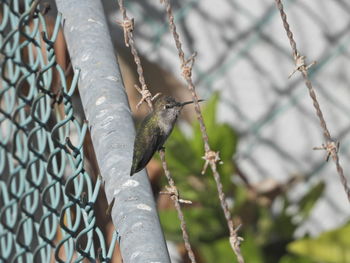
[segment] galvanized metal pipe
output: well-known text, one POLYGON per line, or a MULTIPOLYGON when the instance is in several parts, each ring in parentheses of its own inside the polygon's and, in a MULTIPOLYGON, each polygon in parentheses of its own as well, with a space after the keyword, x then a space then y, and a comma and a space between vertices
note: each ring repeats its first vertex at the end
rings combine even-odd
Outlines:
POLYGON ((114 224, 120 236, 120 246, 124 262, 159 262, 166 263, 170 261, 166 245, 160 224, 148 177, 144 171, 130 177, 130 170, 135 132, 130 110, 121 75, 116 58, 116 53, 113 48, 101 2, 97 0, 56 0, 57 8, 63 17, 63 28, 73 67, 80 69, 79 90, 86 117, 89 123, 92 139, 101 174, 105 182, 105 191, 109 203, 115 196, 115 203, 111 213, 114 224))

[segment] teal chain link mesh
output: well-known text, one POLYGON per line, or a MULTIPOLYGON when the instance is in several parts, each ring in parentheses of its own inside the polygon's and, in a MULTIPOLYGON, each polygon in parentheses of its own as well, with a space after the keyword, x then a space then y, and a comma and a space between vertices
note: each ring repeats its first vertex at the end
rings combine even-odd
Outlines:
POLYGON ((94 183, 84 168, 83 140, 87 130, 87 124, 79 120, 75 115, 72 97, 77 85, 79 71, 75 70, 72 81, 67 81, 64 70, 57 62, 54 44, 60 31, 61 15, 57 15, 52 30, 48 30, 47 19, 40 11, 39 1, 23 0, 2 0, 0 14, 1 79, 0 96, 0 243, 0 262, 79 262, 88 259, 88 261, 110 261, 118 235, 113 235, 109 250, 107 250, 103 233, 96 223, 94 207, 102 181, 98 177, 94 183))

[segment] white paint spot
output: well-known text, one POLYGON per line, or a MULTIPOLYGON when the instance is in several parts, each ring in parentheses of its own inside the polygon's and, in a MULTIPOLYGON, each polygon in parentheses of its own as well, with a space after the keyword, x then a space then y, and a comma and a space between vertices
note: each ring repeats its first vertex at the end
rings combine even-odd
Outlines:
POLYGON ((133 253, 132 254, 130 257, 130 259, 134 259, 140 255, 140 252, 137 251, 133 253))
POLYGON ((103 24, 99 21, 97 21, 91 18, 90 19, 89 17, 88 22, 98 23, 97 24, 102 26, 103 24))
POLYGON ((113 116, 109 116, 106 118, 106 122, 109 122, 115 118, 113 116))
POLYGON ((84 54, 81 60, 83 61, 87 61, 89 59, 90 55, 88 54, 84 54))
POLYGON ((102 110, 99 112, 100 113, 95 116, 98 118, 102 117, 106 114, 107 110, 102 110))
POLYGON ((109 116, 106 118, 105 119, 101 124, 100 126, 103 128, 105 128, 109 126, 112 122, 112 121, 114 118, 113 116, 109 116))
POLYGON ((118 82, 120 80, 116 77, 112 76, 109 76, 105 78, 112 81, 114 81, 118 82))
POLYGON ((99 105, 103 103, 106 99, 106 98, 107 97, 103 96, 99 98, 98 98, 96 102, 96 105, 99 105))
POLYGON ((123 188, 130 187, 135 187, 139 185, 139 184, 140 183, 135 180, 130 179, 126 181, 122 186, 123 188))
POLYGON ((132 179, 129 179, 122 184, 120 189, 118 189, 114 190, 113 196, 116 196, 121 190, 131 187, 137 187, 139 185, 139 181, 138 183, 137 181, 132 179))
MULTIPOLYGON (((85 78, 87 74, 86 75, 85 71, 81 71, 80 76, 81 79, 85 79, 85 78)), ((88 85, 84 86, 86 85, 82 86, 82 88, 86 88, 85 89, 89 87, 88 85)))
POLYGON ((131 228, 133 229, 139 227, 140 227, 144 224, 141 222, 137 222, 139 223, 135 223, 131 228))
POLYGON ((139 204, 138 203, 137 208, 143 210, 150 211, 153 209, 151 207, 145 204, 139 204))

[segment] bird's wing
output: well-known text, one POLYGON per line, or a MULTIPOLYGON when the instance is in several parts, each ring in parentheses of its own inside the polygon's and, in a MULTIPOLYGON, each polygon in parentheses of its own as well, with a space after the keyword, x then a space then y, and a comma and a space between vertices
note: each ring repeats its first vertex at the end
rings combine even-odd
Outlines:
POLYGON ((138 132, 135 139, 134 150, 133 162, 131 170, 131 175, 143 169, 148 163, 154 154, 158 149, 159 144, 162 143, 162 133, 161 129, 157 126, 158 127, 151 127, 143 126, 143 133, 138 132))

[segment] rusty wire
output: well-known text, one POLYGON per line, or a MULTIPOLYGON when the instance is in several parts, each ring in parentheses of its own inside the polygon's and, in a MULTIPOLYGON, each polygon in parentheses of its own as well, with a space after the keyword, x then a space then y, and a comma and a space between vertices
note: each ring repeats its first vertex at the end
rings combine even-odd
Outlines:
POLYGON ((168 168, 165 159, 165 153, 164 148, 159 151, 159 152, 165 174, 169 183, 170 187, 167 187, 167 191, 165 192, 161 192, 161 194, 169 194, 174 203, 175 208, 178 214, 178 217, 181 223, 181 227, 184 243, 189 257, 192 263, 196 262, 194 254, 189 241, 189 237, 187 232, 186 225, 183 213, 181 207, 180 203, 192 204, 192 202, 187 200, 183 200, 179 198, 179 193, 174 181, 168 168))
POLYGON ((178 33, 177 32, 171 5, 169 0, 162 0, 161 3, 164 3, 166 7, 166 11, 169 23, 169 27, 174 39, 181 65, 182 75, 185 80, 186 80, 188 88, 192 96, 197 117, 200 127, 202 137, 204 144, 205 151, 205 155, 203 158, 206 160, 205 169, 209 162, 216 184, 221 206, 223 210, 228 226, 230 235, 229 241, 232 248, 237 258, 239 263, 243 263, 244 259, 241 253, 240 248, 240 243, 243 239, 239 237, 237 233, 240 226, 235 228, 232 219, 231 215, 226 199, 221 181, 220 175, 217 170, 217 163, 220 159, 217 152, 212 151, 209 144, 207 131, 203 119, 200 107, 198 101, 198 97, 196 93, 194 84, 192 80, 192 69, 196 53, 189 57, 186 61, 184 52, 182 48, 182 44, 178 33))
MULTIPOLYGON (((117 22, 121 27, 122 25, 124 31, 125 45, 131 48, 131 52, 134 58, 137 68, 138 75, 141 88, 136 85, 134 86, 143 97, 137 105, 137 109, 141 105, 143 101, 146 101, 150 109, 153 110, 152 102, 161 94, 159 93, 153 96, 148 89, 144 79, 143 70, 141 63, 141 61, 135 46, 135 43, 132 32, 134 28, 134 19, 130 19, 127 15, 126 9, 124 6, 124 0, 118 0, 119 7, 122 14, 123 20, 122 22, 117 22)), ((184 243, 189 257, 192 263, 196 263, 195 257, 190 244, 188 232, 187 233, 185 219, 181 209, 181 203, 192 204, 191 201, 184 200, 179 198, 179 193, 168 169, 167 164, 165 160, 165 153, 163 148, 159 152, 162 161, 162 165, 170 187, 167 188, 166 194, 169 194, 174 203, 180 222, 184 243)), ((162 195, 166 192, 161 192, 162 195)))
POLYGON ((123 28, 125 45, 130 48, 137 68, 138 77, 141 87, 135 86, 136 90, 140 93, 142 97, 140 101, 137 105, 137 110, 143 102, 146 102, 151 110, 153 110, 152 102, 160 95, 156 94, 153 98, 147 87, 143 73, 143 69, 141 63, 140 57, 139 57, 137 49, 136 49, 133 35, 134 25, 134 19, 127 16, 126 8, 124 6, 124 0, 118 0, 119 7, 122 14, 122 21, 117 21, 118 25, 119 25, 123 28))
POLYGON ((308 75, 308 69, 316 62, 312 62, 310 65, 306 65, 305 60, 305 56, 300 55, 297 49, 296 43, 293 37, 293 34, 290 28, 290 26, 287 20, 287 16, 284 10, 281 0, 275 0, 278 9, 280 13, 283 24, 292 49, 292 54, 296 65, 293 71, 290 76, 298 71, 302 74, 306 87, 307 87, 315 109, 320 122, 320 123, 326 143, 321 147, 315 147, 316 150, 321 149, 327 151, 327 156, 326 161, 331 156, 336 166, 336 169, 346 194, 350 203, 350 190, 348 185, 347 180, 344 174, 343 169, 340 163, 338 153, 339 146, 339 142, 336 142, 331 136, 329 131, 318 101, 316 95, 316 94, 308 75))

